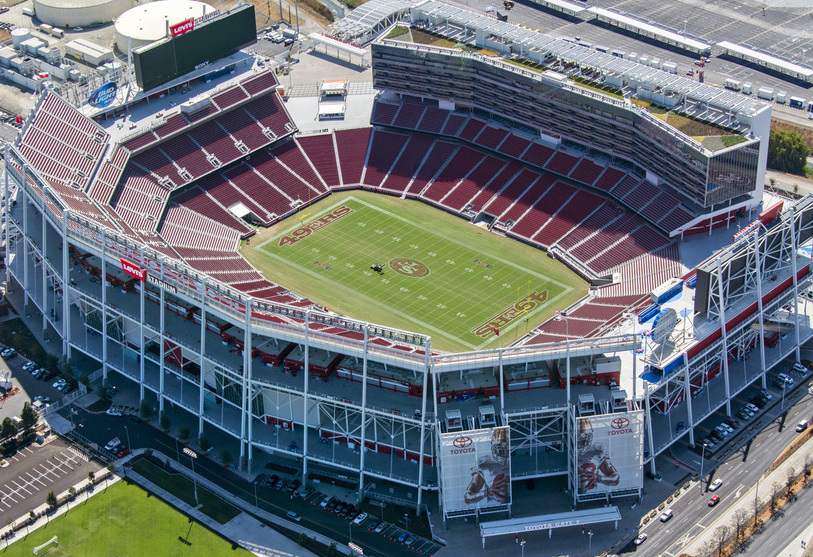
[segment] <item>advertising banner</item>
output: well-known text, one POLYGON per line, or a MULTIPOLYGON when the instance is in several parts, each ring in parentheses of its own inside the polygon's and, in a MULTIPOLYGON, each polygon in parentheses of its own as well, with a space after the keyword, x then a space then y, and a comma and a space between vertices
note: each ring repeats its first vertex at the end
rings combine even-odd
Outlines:
POLYGON ((123 271, 129 275, 142 281, 146 280, 145 279, 145 270, 138 265, 124 258, 120 258, 121 266, 123 271))
POLYGON ((170 32, 173 38, 174 37, 184 34, 195 29, 195 20, 192 18, 190 18, 170 26, 170 32))
POLYGON ((116 99, 117 89, 117 84, 114 82, 107 82, 93 91, 90 96, 88 102, 91 106, 99 108, 107 107, 116 99))
POLYGON ((577 418, 577 447, 578 495, 591 495, 627 491, 641 489, 643 481, 643 446, 644 418, 643 411, 636 411, 577 418))
POLYGON ((441 455, 443 498, 446 513, 511 504, 511 496, 509 426, 441 434, 441 455))

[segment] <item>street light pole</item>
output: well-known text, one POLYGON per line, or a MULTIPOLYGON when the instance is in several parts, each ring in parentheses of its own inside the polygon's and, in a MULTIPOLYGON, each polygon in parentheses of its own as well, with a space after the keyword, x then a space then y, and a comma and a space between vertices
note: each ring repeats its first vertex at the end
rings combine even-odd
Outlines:
POLYGON ((192 464, 192 473, 193 477, 194 491, 196 506, 199 506, 198 494, 197 490, 196 477, 194 469, 194 462, 198 455, 191 449, 186 447, 182 450, 186 455, 190 456, 190 460, 192 464))
POLYGON ((705 450, 706 446, 704 442, 702 445, 701 460, 701 468, 700 472, 699 483, 701 491, 701 494, 703 491, 703 480, 704 474, 703 474, 705 455, 705 450))
POLYGON ((259 508, 257 492, 257 485, 256 481, 254 482, 253 482, 255 497, 255 507, 259 508))
POLYGON ((526 544, 526 542, 525 540, 521 540, 520 542, 521 552, 521 557, 524 557, 524 548, 526 544))
POLYGON ((783 381, 782 400, 781 409, 783 412, 784 408, 784 404, 786 391, 787 382, 783 381))
POLYGON ((405 523, 405 529, 407 532, 409 531, 408 526, 408 513, 404 513, 405 523))
POLYGON ((592 538, 593 534, 592 530, 590 531, 587 532, 587 533, 589 537, 589 551, 591 551, 592 545, 592 538))
POLYGON ((127 426, 125 424, 124 428, 126 432, 128 449, 129 449, 132 451, 133 448, 130 441, 129 431, 127 426))

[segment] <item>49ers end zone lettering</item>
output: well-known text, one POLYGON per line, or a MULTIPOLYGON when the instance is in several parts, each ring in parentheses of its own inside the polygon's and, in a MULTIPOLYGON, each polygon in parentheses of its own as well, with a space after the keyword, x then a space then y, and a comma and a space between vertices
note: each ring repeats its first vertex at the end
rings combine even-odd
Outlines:
POLYGON ((296 230, 280 239, 279 246, 292 245, 316 231, 355 211, 351 208, 346 206, 341 206, 329 213, 296 230))

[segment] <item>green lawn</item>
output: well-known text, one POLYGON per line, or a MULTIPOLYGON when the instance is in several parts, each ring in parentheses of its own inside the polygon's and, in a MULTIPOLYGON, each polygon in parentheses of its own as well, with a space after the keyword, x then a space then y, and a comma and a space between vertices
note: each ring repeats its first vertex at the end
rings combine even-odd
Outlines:
POLYGON ((490 232, 423 203, 366 192, 352 191, 333 195, 259 235, 241 249, 244 256, 270 279, 336 312, 367 321, 431 335, 433 348, 450 351, 473 350, 497 347, 498 341, 492 330, 499 327, 503 336, 512 340, 585 295, 588 285, 577 275, 541 251, 490 232), (384 266, 382 274, 369 269, 373 263, 384 266))
POLYGON ((79 497, 81 502, 71 508, 67 514, 53 520, 46 526, 32 532, 27 537, 23 529, 19 539, 0 552, 4 556, 31 557, 33 548, 46 542, 56 535, 59 540, 59 546, 44 554, 51 556, 114 557, 150 557, 167 555, 246 556, 252 554, 202 526, 136 485, 120 481, 103 492, 95 495, 85 502, 83 497, 79 497), (192 545, 187 545, 178 540, 179 535, 190 541, 192 545))
MULTIPOLYGON (((177 497, 192 507, 196 507, 194 483, 180 474, 170 474, 146 460, 141 459, 132 466, 133 470, 146 479, 177 497)), ((199 510, 221 524, 226 523, 240 514, 240 510, 204 488, 197 486, 198 500, 201 506, 199 510)))

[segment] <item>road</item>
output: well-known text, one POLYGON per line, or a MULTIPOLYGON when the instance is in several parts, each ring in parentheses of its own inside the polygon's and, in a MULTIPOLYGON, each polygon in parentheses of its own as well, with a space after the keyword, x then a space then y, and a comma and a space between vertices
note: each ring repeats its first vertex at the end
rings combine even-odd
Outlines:
MULTIPOLYGON (((384 555, 396 557, 414 557, 416 553, 408 548, 360 526, 350 526, 351 522, 297 497, 290 496, 288 492, 260 487, 255 491, 254 484, 229 471, 219 464, 205 457, 200 457, 195 462, 195 472, 227 490, 232 494, 251 504, 259 503, 262 509, 282 517, 290 510, 302 516, 300 525, 345 544, 350 540, 352 527, 352 541, 363 548, 365 555, 384 555)), ((102 447, 113 437, 119 437, 123 442, 132 444, 130 448, 150 448, 178 461, 189 468, 189 458, 183 456, 175 439, 148 424, 135 421, 132 416, 116 417, 103 414, 93 414, 79 408, 73 420, 81 434, 102 447)))
MULTIPOLYGON (((714 529, 722 525, 717 518, 723 511, 752 487, 787 445, 796 437, 795 426, 803 418, 810 418, 813 413, 813 399, 804 385, 792 392, 787 401, 799 400, 794 406, 782 411, 780 399, 775 397, 776 405, 766 413, 758 427, 765 426, 751 439, 743 442, 730 448, 731 453, 715 467, 717 461, 713 459, 706 460, 704 472, 706 476, 701 488, 695 485, 668 506, 674 511, 674 517, 665 524, 656 519, 640 529, 650 537, 638 551, 646 550, 646 554, 674 557, 680 554, 689 541, 707 529, 714 529), (723 479, 723 484, 714 494, 707 491, 709 483, 718 478, 723 479), (714 507, 708 507, 709 498, 716 493, 722 500, 714 507)), ((802 524, 810 520, 809 513, 795 509, 805 509, 804 505, 795 504, 785 513, 798 515, 790 522, 802 524)), ((780 541, 787 539, 784 534, 769 533, 771 522, 760 538, 776 537, 773 547, 780 547, 780 541)), ((694 461, 686 463, 695 467, 700 467, 700 457, 696 456, 694 461)), ((762 490, 771 487, 759 485, 762 490)), ((764 556, 769 553, 753 553, 764 556)), ((800 532, 803 526, 797 526, 800 532)))
POLYGON ((810 510, 813 506, 813 489, 809 488, 809 483, 808 488, 801 490, 798 494, 797 499, 787 506, 764 526, 756 535, 751 537, 746 547, 742 549, 739 555, 751 557, 768 557, 786 555, 785 548, 791 545, 795 550, 797 542, 797 538, 811 523, 810 510))

